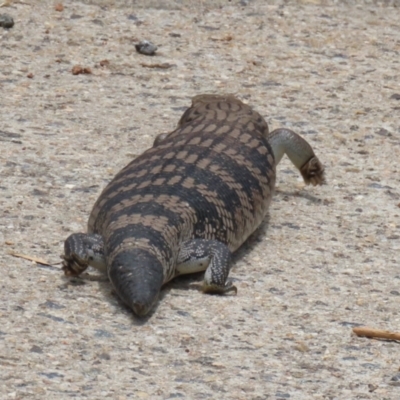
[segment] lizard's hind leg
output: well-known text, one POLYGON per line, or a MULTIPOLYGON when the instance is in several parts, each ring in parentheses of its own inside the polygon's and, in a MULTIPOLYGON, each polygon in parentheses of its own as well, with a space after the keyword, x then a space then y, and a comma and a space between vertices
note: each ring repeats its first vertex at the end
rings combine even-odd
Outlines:
POLYGON ((271 146, 275 157, 276 166, 280 161, 285 153, 292 162, 299 170, 303 177, 305 184, 321 185, 326 183, 325 175, 323 166, 315 154, 309 143, 302 137, 291 130, 283 128, 275 130, 267 135, 267 139, 271 146))

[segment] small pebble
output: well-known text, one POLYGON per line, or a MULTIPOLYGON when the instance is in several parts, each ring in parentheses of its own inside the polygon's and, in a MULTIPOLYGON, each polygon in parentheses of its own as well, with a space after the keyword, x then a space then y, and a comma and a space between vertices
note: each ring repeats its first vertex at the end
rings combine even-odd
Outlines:
POLYGON ((156 46, 152 43, 150 41, 144 40, 135 45, 136 50, 138 53, 151 56, 155 54, 157 50, 157 46, 156 46))
POLYGON ((394 386, 398 386, 396 387, 400 386, 400 374, 395 374, 397 375, 394 375, 391 379, 389 383, 389 385, 394 386))
POLYGON ((42 354, 40 353, 43 353, 43 349, 40 347, 36 345, 33 345, 30 350, 30 352, 38 353, 42 354))
POLYGON ((0 27, 2 27, 6 29, 12 28, 14 25, 14 21, 12 17, 10 15, 6 14, 0 14, 0 27))
POLYGON ((62 3, 56 3, 54 7, 55 11, 60 12, 62 12, 64 9, 64 7, 62 3))
POLYGON ((400 381, 400 374, 398 374, 394 375, 391 379, 391 381, 396 381, 396 382, 400 381))

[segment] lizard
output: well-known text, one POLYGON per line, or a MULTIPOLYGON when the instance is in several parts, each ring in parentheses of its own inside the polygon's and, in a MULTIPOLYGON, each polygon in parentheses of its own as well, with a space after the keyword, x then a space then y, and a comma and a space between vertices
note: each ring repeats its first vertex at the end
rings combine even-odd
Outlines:
POLYGON ((106 273, 117 295, 138 316, 145 316, 155 307, 162 286, 178 275, 205 271, 202 289, 205 293, 236 293, 237 289, 228 278, 232 255, 260 225, 266 215, 274 192, 277 165, 285 153, 299 170, 306 184, 319 185, 326 183, 324 167, 306 140, 291 130, 282 128, 270 132, 266 121, 258 112, 232 95, 203 94, 193 97, 191 106, 183 114, 175 130, 157 136, 152 146, 122 169, 104 189, 95 203, 89 218, 87 233, 73 233, 64 242, 63 269, 66 276, 78 276, 90 265, 106 273))

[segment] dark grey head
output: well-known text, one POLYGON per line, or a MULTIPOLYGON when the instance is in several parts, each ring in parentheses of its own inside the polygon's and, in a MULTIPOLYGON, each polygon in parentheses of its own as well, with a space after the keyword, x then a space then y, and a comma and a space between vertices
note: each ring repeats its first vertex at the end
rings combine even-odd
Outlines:
POLYGON ((163 268, 161 263, 156 256, 145 250, 141 249, 133 249, 131 250, 124 250, 118 253, 112 260, 108 272, 109 278, 116 292, 123 302, 127 304, 132 309, 136 315, 141 316, 148 314, 155 305, 157 301, 163 281, 163 268))

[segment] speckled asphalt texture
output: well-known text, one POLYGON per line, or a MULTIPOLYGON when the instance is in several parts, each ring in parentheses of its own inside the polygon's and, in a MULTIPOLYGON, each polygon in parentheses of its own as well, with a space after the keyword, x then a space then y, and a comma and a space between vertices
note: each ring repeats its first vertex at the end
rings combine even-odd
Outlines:
POLYGON ((400 8, 392 7, 398 2, 305 1, 141 1, 63 1, 57 12, 53 0, 25 0, 0 9, 15 18, 12 30, 0 29, 0 255, 1 277, 0 306, 0 399, 8 399, 352 399, 400 399, 400 348, 398 343, 355 337, 351 327, 362 325, 399 332, 400 271, 398 257, 400 245, 400 8), (193 96, 202 93, 233 93, 263 114, 272 128, 289 127, 307 138, 326 167, 328 186, 305 187, 298 173, 286 158, 279 166, 277 191, 264 227, 237 254, 231 276, 238 289, 237 296, 208 296, 195 289, 202 275, 178 279, 166 286, 156 310, 147 320, 138 320, 118 301, 106 279, 92 270, 79 279, 64 279, 59 263, 65 238, 72 232, 85 231, 89 212, 102 188, 126 163, 149 147, 157 134, 172 130, 193 96), (134 44, 148 39, 159 48, 153 57, 137 54, 134 44), (36 263, 10 254, 39 259, 36 263))

